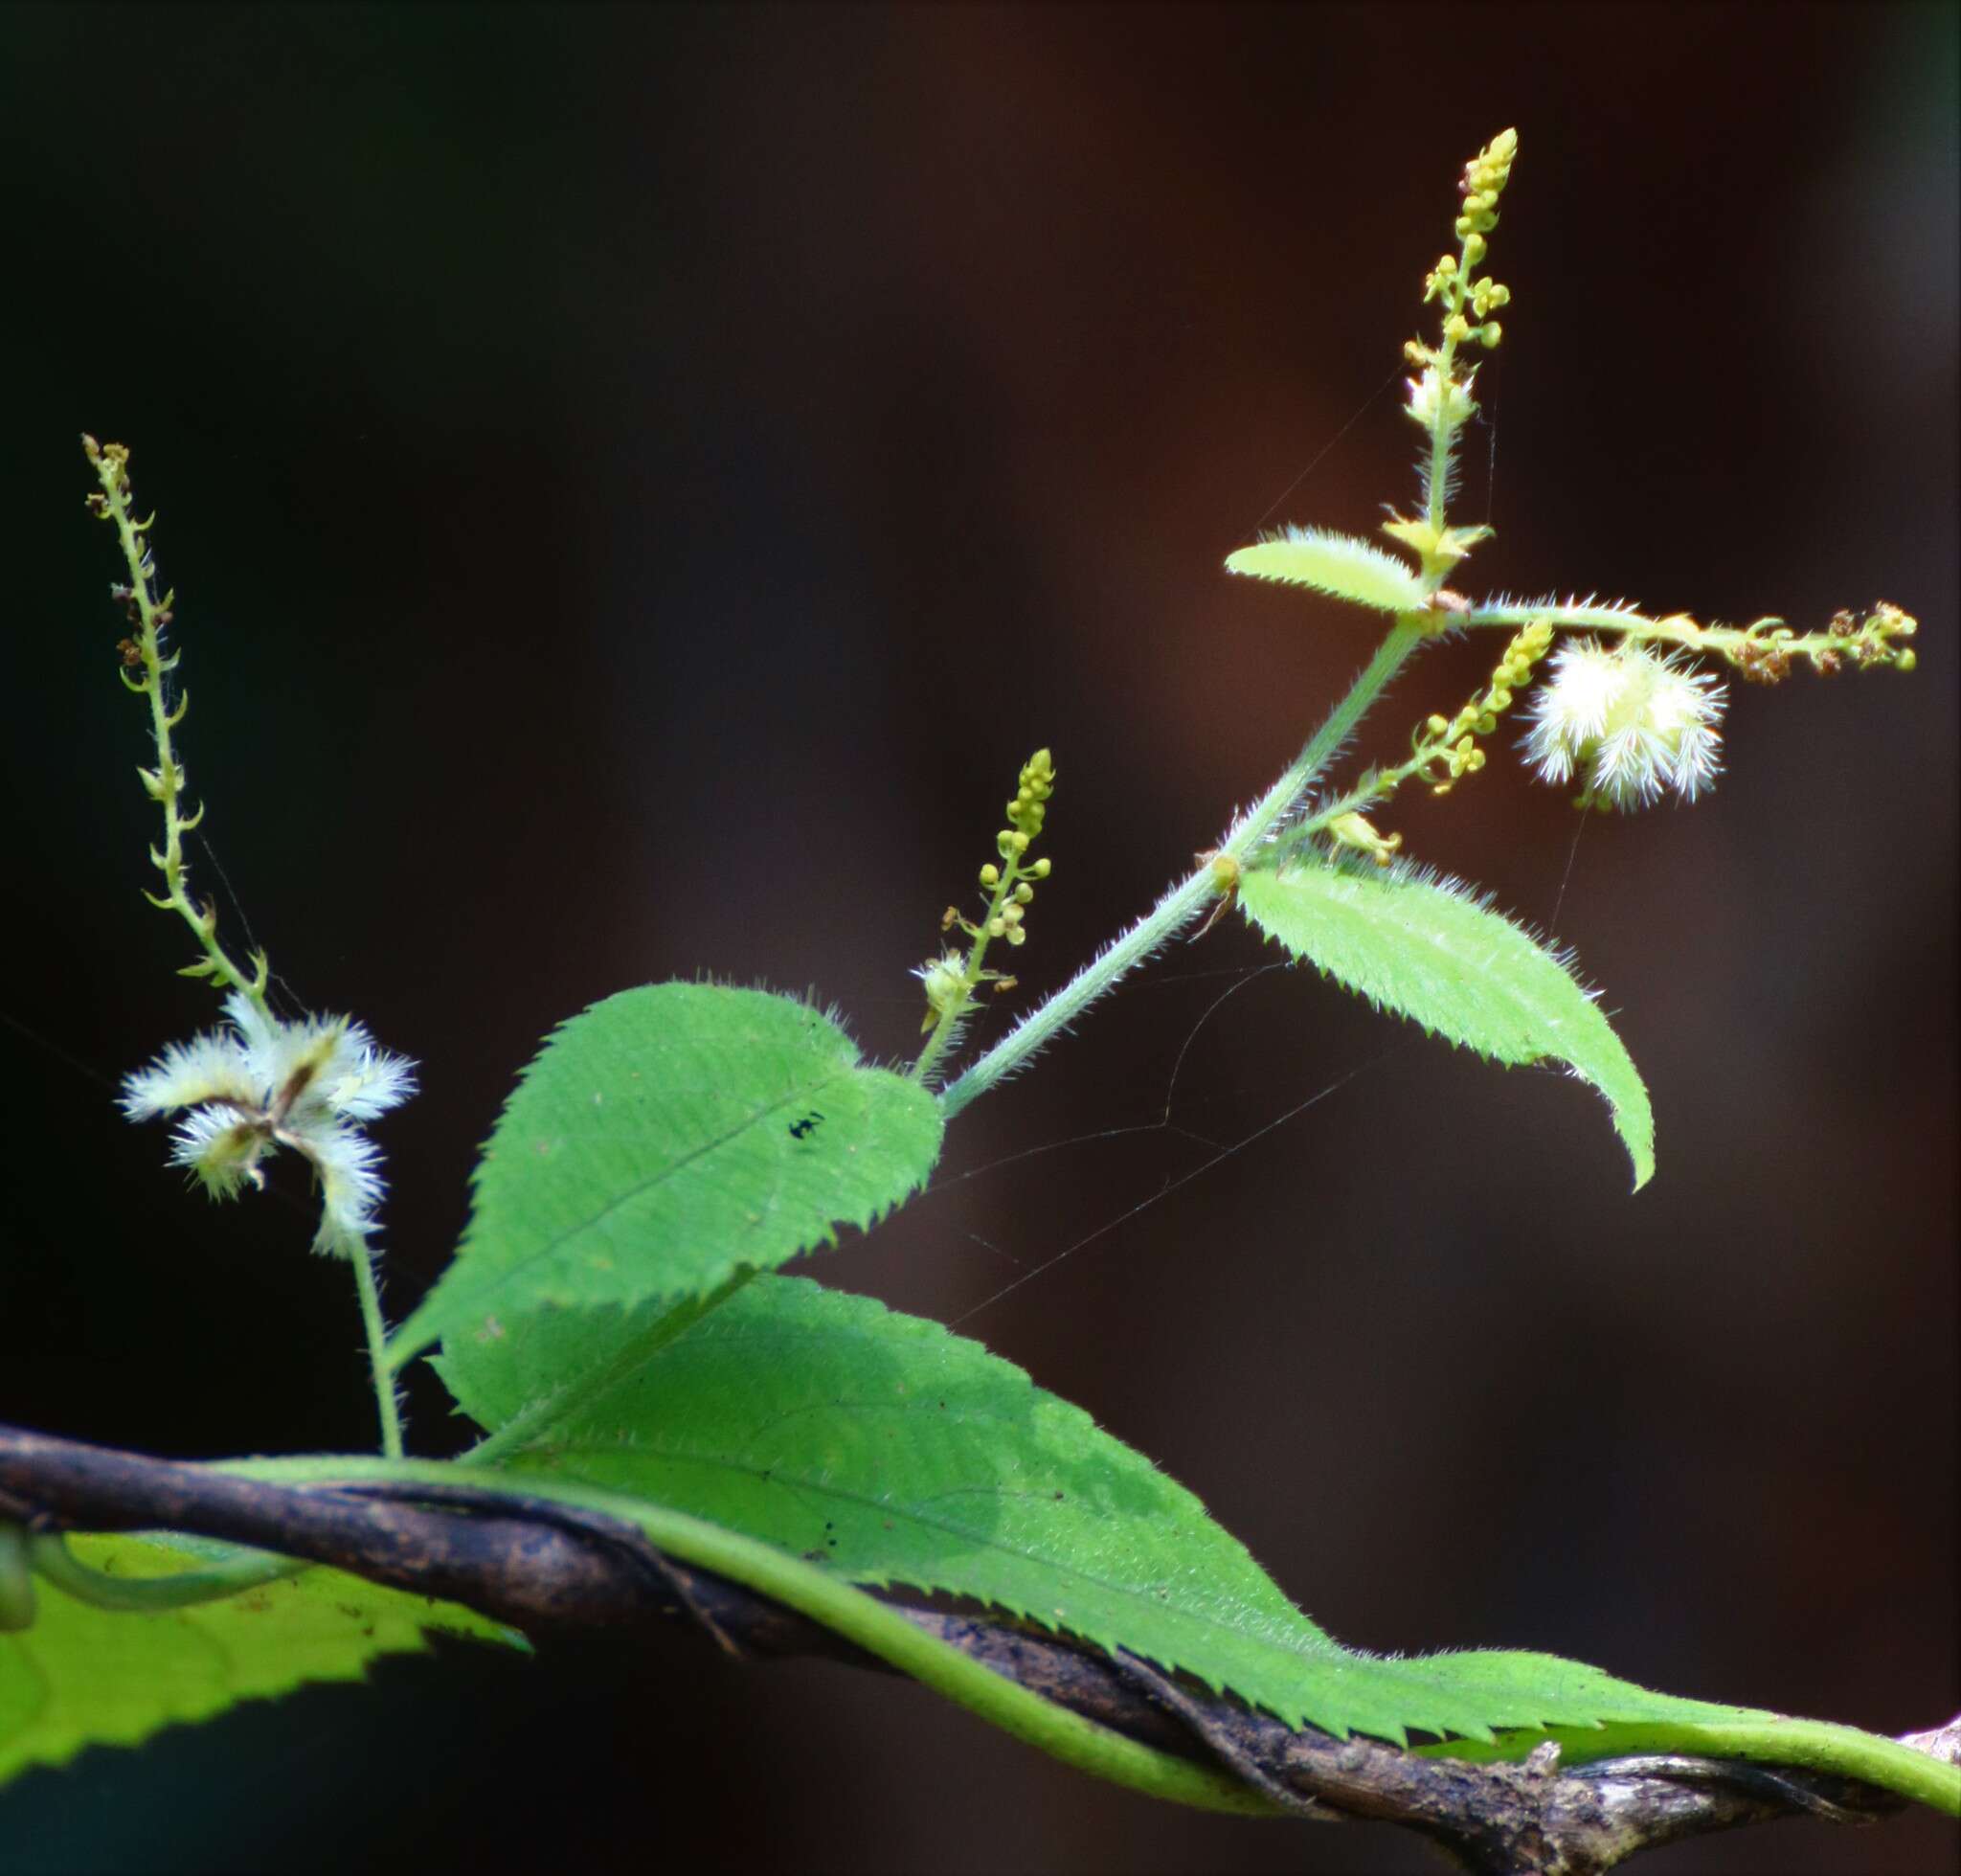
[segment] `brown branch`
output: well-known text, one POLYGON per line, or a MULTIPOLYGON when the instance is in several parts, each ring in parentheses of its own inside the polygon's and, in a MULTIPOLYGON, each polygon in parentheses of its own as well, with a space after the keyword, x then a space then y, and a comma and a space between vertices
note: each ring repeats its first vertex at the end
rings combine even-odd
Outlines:
MULTIPOLYGON (((1373 1741, 1295 1729, 1124 1653, 1113 1658, 1007 1618, 886 1597, 911 1620, 997 1672, 1069 1709, 1161 1750, 1219 1766, 1287 1812, 1317 1819, 1387 1821, 1423 1834, 1479 1876, 1597 1876, 1644 1847, 1804 1812, 1837 1823, 1866 1823, 1902 1807, 1895 1796, 1839 1777, 1673 1755, 1615 1759, 1562 1771, 1550 1744, 1519 1766, 1423 1758, 1373 1741)), ((235 1542, 334 1567, 394 1587, 460 1602, 540 1637, 636 1630, 681 1616, 733 1656, 769 1658, 814 1654, 883 1670, 885 1664, 799 1614, 739 1585, 665 1556, 630 1526, 560 1504, 451 1484, 282 1486, 0 1426, 0 1516, 40 1531, 169 1529, 235 1542)), ((1952 1762, 1961 1760, 1960 1719, 1905 1742, 1952 1762)))

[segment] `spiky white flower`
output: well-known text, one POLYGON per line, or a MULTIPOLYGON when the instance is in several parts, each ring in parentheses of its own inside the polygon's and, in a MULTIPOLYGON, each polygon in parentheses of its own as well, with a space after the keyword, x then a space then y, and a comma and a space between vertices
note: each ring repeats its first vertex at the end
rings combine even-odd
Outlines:
POLYGON ((1420 377, 1406 380, 1406 412, 1424 428, 1434 429, 1440 420, 1452 430, 1461 427, 1478 409, 1471 394, 1476 372, 1469 373, 1460 380, 1444 377, 1433 364, 1426 367, 1420 377))
POLYGON ((300 1153, 311 1164, 322 1192, 323 1217, 314 1249, 349 1252, 371 1229, 383 1190, 379 1151, 355 1123, 370 1121, 415 1093, 415 1064, 377 1048, 365 1027, 338 1018, 282 1022, 242 993, 235 992, 224 1005, 229 1027, 168 1048, 154 1064, 126 1077, 121 1103, 132 1121, 170 1113, 182 1115, 173 1133, 170 1161, 189 1169, 213 1198, 235 1197, 245 1186, 261 1187, 260 1160, 282 1145, 300 1153))
POLYGON ((1630 640, 1609 648, 1590 637, 1563 644, 1549 660, 1548 672, 1528 706, 1531 726, 1522 745, 1544 780, 1559 785, 1578 777, 1587 795, 1627 812, 1648 804, 1667 787, 1690 802, 1712 783, 1720 768, 1720 719, 1726 692, 1718 681, 1630 640))

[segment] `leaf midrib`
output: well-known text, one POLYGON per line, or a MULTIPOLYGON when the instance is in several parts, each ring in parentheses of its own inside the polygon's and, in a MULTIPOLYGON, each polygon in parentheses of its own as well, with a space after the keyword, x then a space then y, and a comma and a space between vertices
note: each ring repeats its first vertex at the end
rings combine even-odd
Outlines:
MULTIPOLYGON (((501 1287, 525 1275, 581 1233, 595 1228, 621 1207, 654 1189, 706 1155, 717 1151, 784 1107, 801 1103, 847 1077, 856 1066, 849 1063, 751 1112, 741 1121, 619 1194, 605 1206, 475 1284, 460 1283, 448 1306, 463 1314, 496 1294, 501 1287)), ((463 1240, 454 1271, 469 1273, 475 1226, 463 1240)), ((626 1299, 634 1303, 657 1293, 654 1287, 626 1299)), ((424 1332, 422 1345, 433 1338, 424 1332)))
MULTIPOLYGON (((1492 994, 1495 1002, 1500 997, 1544 1026, 1558 1031, 1565 1028, 1565 1020, 1507 981, 1487 971, 1459 986, 1469 995, 1492 994)), ((1462 954, 1444 934, 1430 932, 1399 913, 1393 920, 1399 937, 1420 940, 1431 953, 1445 958, 1457 966, 1459 977, 1468 967, 1462 954)), ((1585 990, 1518 926, 1500 914, 1480 909, 1486 915, 1499 919, 1507 931, 1520 938, 1535 958, 1550 962, 1586 995, 1585 990)), ((1375 924, 1379 922, 1361 898, 1344 896, 1338 902, 1361 923, 1375 924)), ((1557 1051, 1547 1051, 1521 1058, 1520 1066, 1539 1061, 1557 1051)), ((1580 1069, 1583 1078, 1593 1080, 1580 1069)))
MULTIPOLYGON (((1171 1612, 1215 1632, 1246 1640, 1266 1641, 1268 1637, 1250 1634, 1246 1628, 1224 1623, 1183 1603, 1154 1602, 1147 1592, 1116 1584, 1075 1567, 914 1510, 911 1506, 831 1484, 814 1483, 801 1474, 790 1475, 780 1466, 765 1466, 638 1441, 632 1448, 580 1442, 557 1444, 553 1455, 598 1458, 647 1455, 669 1463, 743 1475, 762 1482, 773 1482, 883 1515, 894 1515, 928 1531, 935 1531, 1057 1573, 1161 1615, 1171 1612)), ((1276 1644, 1305 1659, 1366 1660, 1316 1631, 1308 1647, 1279 1640, 1276 1644)), ((913 1586, 958 1593, 954 1585, 925 1582, 913 1586)), ((1248 1606, 1247 1615, 1258 1621, 1272 1621, 1248 1606)), ((903 1573, 878 1580, 913 1581, 903 1573)), ((1033 1616, 1040 1612, 1029 1606, 1017 1613, 1033 1616)), ((1314 1625, 1296 1610, 1295 1619, 1314 1625)))

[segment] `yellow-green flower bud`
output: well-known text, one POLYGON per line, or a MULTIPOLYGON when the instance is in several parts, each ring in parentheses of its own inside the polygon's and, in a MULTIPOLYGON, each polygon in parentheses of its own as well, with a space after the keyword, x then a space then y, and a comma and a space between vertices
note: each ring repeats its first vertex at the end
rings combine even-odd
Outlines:
POLYGON ((1401 833, 1384 836, 1362 813, 1348 813, 1329 823, 1326 830, 1338 846, 1349 848, 1366 853, 1380 866, 1387 866, 1393 854, 1402 845, 1401 833))
POLYGON ((984 888, 991 890, 998 885, 1001 877, 999 869, 991 863, 982 867, 979 875, 979 882, 984 888))
POLYGON ((1036 862, 1029 870, 1030 876, 1037 880, 1046 880, 1049 875, 1051 869, 1051 861, 1045 857, 1036 862))
POLYGON ((930 1008, 935 1013, 943 1011, 958 998, 963 987, 966 960, 960 953, 950 951, 918 966, 914 973, 921 979, 930 1008))

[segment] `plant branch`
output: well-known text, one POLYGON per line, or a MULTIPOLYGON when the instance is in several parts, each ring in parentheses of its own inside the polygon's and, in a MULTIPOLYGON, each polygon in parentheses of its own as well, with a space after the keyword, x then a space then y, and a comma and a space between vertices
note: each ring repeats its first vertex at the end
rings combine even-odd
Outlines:
MULTIPOLYGON (((1425 1835, 1482 1876, 1596 1876, 1645 1847, 1799 1813, 1837 1822, 1866 1822, 1899 1808, 1894 1796, 1833 1775, 1651 1752, 1562 1769, 1553 1746, 1521 1765, 1470 1763, 1287 1727, 1127 1655, 1116 1659, 996 1616, 895 1603, 826 1582, 835 1596, 876 1612, 856 1637, 841 1633, 833 1610, 805 1610, 651 1541, 646 1523, 674 1517, 642 1505, 632 1523, 564 1495, 563 1483, 451 1465, 339 1458, 210 1467, 167 1461, 0 1427, 0 1512, 33 1530, 172 1528, 328 1564, 393 1586, 450 1598, 547 1636, 653 1631, 681 1612, 726 1653, 758 1658, 815 1653, 861 1666, 896 1667, 937 1685, 949 1677, 919 1669, 948 1660, 1104 1754, 1099 1770, 1159 1795, 1221 1808, 1390 1822, 1425 1835), (882 1632, 885 1623, 912 1639, 913 1660, 882 1632)), ((1950 1763, 1961 1760, 1961 1723, 1901 1742, 1950 1763)), ((727 1533, 727 1558, 740 1568, 746 1542, 727 1533)), ((1053 1752, 1053 1741, 1021 1726, 1012 1729, 1053 1752)))
POLYGON ((1899 608, 1882 600, 1862 615, 1840 611, 1824 631, 1798 634, 1775 618, 1763 618, 1745 627, 1704 626, 1684 613, 1652 619, 1631 605, 1548 599, 1536 604, 1478 603, 1454 616, 1454 625, 1516 627, 1541 622, 1559 629, 1601 632, 1719 657, 1751 680, 1772 683, 1786 675, 1793 660, 1806 659, 1823 675, 1849 664, 1859 668, 1889 666, 1904 672, 1916 668, 1916 653, 1902 642, 1916 635, 1918 622, 1899 608))
POLYGON ((394 1459, 403 1458, 403 1439, 398 1398, 388 1357, 388 1330, 382 1312, 374 1268, 375 1257, 365 1233, 346 1233, 345 1252, 353 1269, 379 1419, 383 1455, 394 1459))
POLYGON ((171 733, 185 715, 189 697, 181 693, 173 709, 167 700, 167 676, 177 667, 177 655, 164 652, 161 633, 171 622, 173 595, 156 593, 154 558, 146 537, 155 518, 136 520, 127 472, 128 449, 118 443, 101 445, 86 436, 82 445, 101 483, 101 493, 90 498, 91 510, 113 525, 128 574, 128 585, 115 588, 138 631, 135 640, 127 641, 122 676, 126 688, 147 697, 157 767, 140 773, 147 792, 163 808, 165 847, 151 849, 151 860, 165 878, 164 895, 147 894, 160 909, 176 912, 195 936, 206 957, 181 974, 210 977, 246 996, 264 1014, 269 966, 262 956, 254 957, 255 970, 249 977, 227 954, 216 937, 216 910, 192 902, 186 882, 183 837, 200 824, 204 809, 186 815, 181 804, 185 770, 174 755, 171 733))
POLYGON ((1145 915, 950 1084, 940 1095, 942 1112, 948 1119, 1022 1066, 1129 972, 1201 915, 1221 891, 1216 866, 1239 864, 1296 808, 1372 704, 1438 622, 1425 613, 1400 614, 1371 661, 1280 779, 1231 826, 1213 858, 1174 887, 1145 915))

